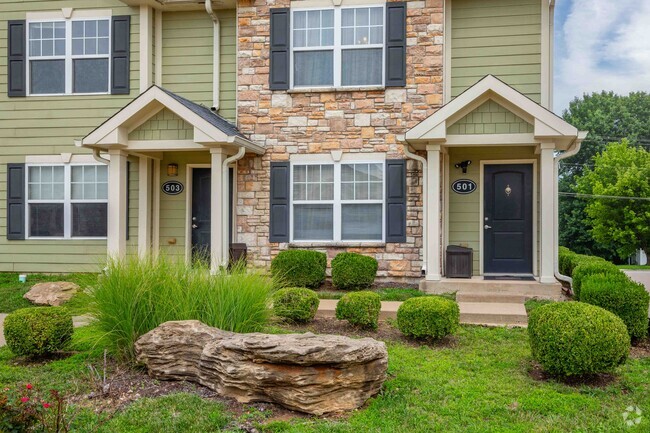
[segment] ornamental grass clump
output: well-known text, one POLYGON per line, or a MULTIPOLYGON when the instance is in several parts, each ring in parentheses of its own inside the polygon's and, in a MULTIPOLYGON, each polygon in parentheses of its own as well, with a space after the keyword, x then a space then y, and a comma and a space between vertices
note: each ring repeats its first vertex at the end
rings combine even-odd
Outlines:
POLYGON ((4 334, 7 346, 15 354, 20 356, 37 357, 49 355, 63 350, 70 341, 73 333, 73 324, 71 315, 63 307, 32 307, 17 310, 7 316, 4 322, 4 334))
POLYGON ((301 323, 305 323, 313 320, 317 311, 320 301, 317 294, 312 290, 304 288, 285 288, 279 290, 273 294, 273 311, 276 316, 286 320, 301 323))
POLYGON ((198 320, 208 325, 224 330, 243 333, 260 331, 267 323, 270 316, 270 296, 273 286, 273 280, 259 273, 246 271, 242 266, 235 266, 230 271, 211 275, 208 268, 201 266, 192 266, 181 260, 175 260, 163 256, 145 258, 133 257, 109 262, 104 274, 100 276, 97 286, 90 292, 92 309, 99 327, 105 332, 110 346, 117 355, 121 355, 130 360, 134 359, 133 345, 138 338, 166 321, 179 320, 198 320))
POLYGON ((337 320, 346 320, 352 325, 368 329, 377 329, 378 325, 379 314, 381 310, 381 297, 376 293, 368 291, 346 293, 338 302, 336 308, 335 312, 337 320))
POLYGON ((378 263, 375 258, 355 253, 344 252, 336 255, 332 262, 332 283, 337 289, 346 290, 362 290, 370 288, 374 282, 378 268, 378 263))
POLYGON ((458 304, 453 300, 437 296, 420 297, 410 298, 400 305, 397 312, 397 325, 401 332, 407 336, 415 339, 434 340, 440 339, 455 332, 459 325, 460 314, 458 304))
POLYGON ((325 281, 327 262, 327 258, 326 254, 321 252, 308 250, 287 250, 279 253, 271 262, 271 273, 279 284, 284 287, 297 287, 318 288, 325 281))
POLYGON ((545 371, 552 375, 561 377, 580 376, 610 372, 627 359, 630 347, 630 339, 624 322, 614 314, 599 307, 580 302, 558 302, 542 306, 532 311, 529 316, 528 332, 533 358, 542 365, 545 371))

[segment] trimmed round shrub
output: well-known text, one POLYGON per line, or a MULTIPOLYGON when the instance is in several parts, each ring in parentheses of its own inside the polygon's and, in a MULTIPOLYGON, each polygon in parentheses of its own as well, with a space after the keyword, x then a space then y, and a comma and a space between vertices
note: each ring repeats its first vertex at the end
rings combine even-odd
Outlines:
POLYGON ((597 260, 591 260, 585 259, 578 266, 574 268, 572 276, 572 289, 576 300, 581 300, 581 290, 584 279, 592 275, 601 274, 605 274, 613 281, 615 280, 620 282, 628 280, 627 276, 616 267, 616 266, 609 262, 597 260))
POLYGON ((381 297, 376 293, 368 291, 346 293, 338 302, 336 308, 336 318, 340 320, 347 320, 350 324, 364 328, 371 329, 376 329, 378 325, 379 314, 381 309, 381 297))
POLYGON ((650 301, 650 296, 643 285, 608 274, 597 274, 586 277, 582 282, 581 301, 604 309, 613 313, 623 320, 632 339, 637 340, 645 337, 648 333, 648 313, 650 301))
POLYGON ((538 361, 549 374, 562 377, 577 376, 608 372, 626 361, 630 347, 630 337, 622 320, 614 314, 599 307, 580 302, 559 302, 545 305, 533 310, 529 315, 528 332, 533 358, 538 361))
POLYGON ((397 312, 397 324, 400 331, 407 336, 418 339, 425 339, 434 340, 442 338, 453 333, 458 328, 460 314, 458 305, 455 301, 445 298, 437 296, 427 296, 411 298, 402 303, 397 312))
POLYGON ((378 267, 378 263, 375 258, 355 253, 344 252, 338 254, 332 261, 332 283, 336 288, 344 290, 363 290, 371 287, 376 277, 378 267))
POLYGON ((576 255, 570 256, 569 263, 569 273, 566 275, 573 276, 577 267, 589 263, 595 263, 593 262, 602 263, 609 263, 604 259, 599 257, 579 254, 574 254, 576 255))
POLYGON ((54 307, 41 308, 33 307, 17 310, 6 317, 4 324, 4 334, 7 345, 14 354, 21 356, 36 357, 54 353, 65 348, 71 339, 73 332, 73 324, 71 315, 64 308, 54 307))
POLYGON ((274 293, 273 298, 273 310, 275 315, 284 319, 296 322, 308 322, 314 319, 320 302, 316 293, 309 289, 303 288, 283 288, 274 293))
POLYGON ((327 259, 326 254, 321 252, 308 250, 287 250, 279 253, 271 262, 271 272, 274 277, 278 279, 284 287, 297 287, 318 288, 325 280, 325 273, 327 265, 327 259))

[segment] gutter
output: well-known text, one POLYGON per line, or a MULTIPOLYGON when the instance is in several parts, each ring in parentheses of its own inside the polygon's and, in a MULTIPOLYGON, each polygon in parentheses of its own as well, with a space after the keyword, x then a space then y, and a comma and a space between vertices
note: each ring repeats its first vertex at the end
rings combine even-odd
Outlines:
POLYGON ((217 14, 213 11, 212 4, 212 0, 205 0, 205 9, 207 13, 213 21, 213 103, 211 110, 214 112, 218 111, 220 106, 219 96, 220 90, 220 22, 217 14))
POLYGON ((422 254, 423 264, 421 270, 422 275, 426 275, 428 243, 427 238, 427 219, 428 211, 427 206, 428 202, 427 185, 428 174, 427 169, 427 160, 423 157, 416 154, 410 151, 408 142, 404 138, 403 140, 405 144, 403 147, 404 154, 409 158, 418 161, 422 164, 422 171, 423 187, 422 191, 423 221, 422 227, 423 231, 422 234, 423 238, 422 249, 422 254))
POLYGON ((557 280, 567 283, 570 285, 572 284, 572 278, 568 276, 561 274, 559 270, 559 184, 558 180, 559 172, 559 162, 564 159, 568 158, 577 154, 580 150, 582 141, 586 138, 588 132, 580 131, 577 137, 570 148, 566 151, 554 158, 554 174, 555 178, 554 187, 554 205, 555 209, 554 216, 554 275, 557 280))
MULTIPOLYGON (((227 201, 229 197, 229 180, 228 165, 241 159, 244 157, 246 150, 244 147, 239 147, 238 153, 225 159, 222 164, 222 197, 227 201)), ((226 264, 229 262, 229 246, 231 239, 229 239, 229 218, 228 211, 231 206, 222 206, 222 257, 226 264)), ((235 173, 235 182, 236 180, 236 171, 235 173)))
POLYGON ((108 159, 101 157, 99 148, 93 148, 93 158, 98 162, 102 164, 108 165, 110 161, 108 159))

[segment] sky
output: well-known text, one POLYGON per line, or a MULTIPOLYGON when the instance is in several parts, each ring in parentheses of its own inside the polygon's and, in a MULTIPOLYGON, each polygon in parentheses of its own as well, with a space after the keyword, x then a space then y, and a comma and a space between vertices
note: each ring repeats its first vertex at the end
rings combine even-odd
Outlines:
POLYGON ((643 91, 650 92, 650 0, 556 0, 555 22, 554 97, 554 111, 559 114, 568 107, 570 101, 586 93, 610 90, 620 94, 627 94, 633 91, 643 91))

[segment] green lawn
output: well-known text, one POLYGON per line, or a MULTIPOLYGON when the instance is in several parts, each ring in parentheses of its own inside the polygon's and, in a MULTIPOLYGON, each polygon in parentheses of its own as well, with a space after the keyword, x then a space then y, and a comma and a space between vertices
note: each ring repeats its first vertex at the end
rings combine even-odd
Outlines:
MULTIPOLYGON (((97 282, 97 274, 71 274, 61 275, 27 274, 27 283, 20 283, 18 277, 18 273, 0 273, 0 313, 9 313, 18 309, 33 306, 30 302, 22 297, 33 285, 41 282, 58 281, 69 281, 77 284, 83 289, 88 288, 97 282)), ((88 297, 82 290, 65 305, 73 315, 81 315, 88 311, 88 297)))
POLYGON ((617 266, 619 269, 628 270, 635 270, 650 271, 650 265, 619 265, 617 266))
MULTIPOLYGON (((244 432, 237 426, 252 422, 260 432, 270 433, 289 432, 295 433, 428 432, 527 432, 650 432, 650 358, 631 359, 618 370, 618 380, 603 388, 584 386, 573 387, 553 381, 539 381, 530 377, 531 361, 526 330, 462 326, 452 344, 436 347, 416 347, 393 343, 389 344, 389 378, 381 395, 371 400, 366 407, 345 417, 321 419, 315 417, 274 420, 272 414, 260 412, 253 408, 236 415, 228 411, 223 403, 188 394, 177 394, 151 399, 141 399, 119 411, 107 422, 99 427, 98 432, 244 432), (639 426, 630 429, 624 425, 622 415, 628 405, 638 406, 647 414, 639 426)), ((76 329, 72 348, 78 352, 69 358, 36 365, 25 365, 17 362, 7 348, 0 348, 0 389, 29 382, 40 388, 57 387, 68 395, 85 396, 92 389, 87 364, 101 366, 102 345, 96 332, 92 327, 76 329)), ((73 424, 75 432, 94 432, 100 417, 92 409, 99 402, 82 399, 83 408, 73 424)))

